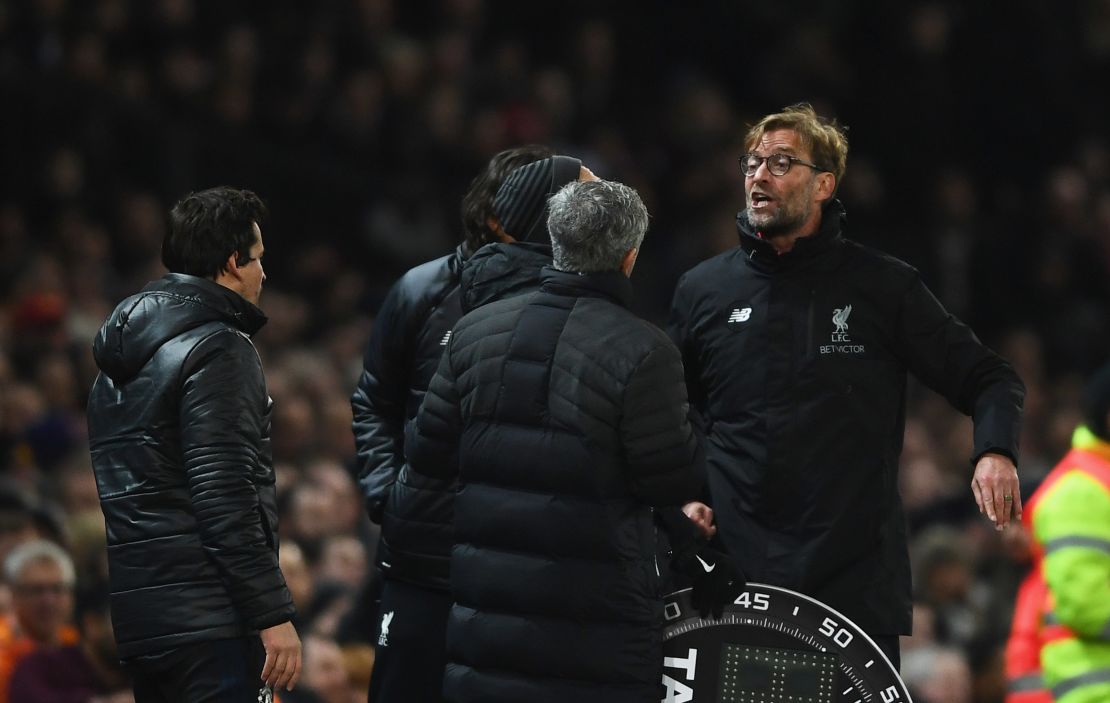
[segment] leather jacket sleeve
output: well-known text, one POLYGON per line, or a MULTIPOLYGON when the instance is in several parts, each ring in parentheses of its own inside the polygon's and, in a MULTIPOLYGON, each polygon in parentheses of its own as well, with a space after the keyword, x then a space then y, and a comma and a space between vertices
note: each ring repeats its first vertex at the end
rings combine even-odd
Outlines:
POLYGON ((290 620, 295 613, 290 593, 279 567, 276 543, 276 525, 270 525, 261 506, 258 483, 268 479, 263 439, 267 432, 267 394, 260 361, 251 341, 235 331, 221 331, 198 343, 183 368, 183 390, 180 402, 181 446, 188 489, 199 537, 206 555, 216 564, 232 600, 246 624, 261 630, 290 620))
POLYGON ((353 428, 357 454, 357 478, 371 520, 380 524, 389 493, 404 463, 403 448, 408 387, 409 334, 404 328, 404 312, 401 300, 401 285, 395 285, 388 294, 375 319, 365 354, 362 374, 352 398, 353 428))

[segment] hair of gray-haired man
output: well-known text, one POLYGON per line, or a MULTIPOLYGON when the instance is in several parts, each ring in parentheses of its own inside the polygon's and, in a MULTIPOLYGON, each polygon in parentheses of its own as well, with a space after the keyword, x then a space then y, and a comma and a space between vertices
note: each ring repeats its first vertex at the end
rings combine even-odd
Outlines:
POLYGON ((649 214, 638 193, 631 187, 612 181, 599 180, 595 181, 573 181, 549 198, 549 216, 547 222, 552 244, 554 268, 566 272, 589 273, 619 270, 624 256, 630 249, 639 249, 648 226, 649 214))
POLYGON ((15 584, 18 580, 27 566, 31 564, 48 561, 54 562, 62 572, 63 580, 67 586, 73 587, 76 580, 75 569, 72 559, 64 549, 51 541, 41 539, 32 541, 19 545, 10 552, 4 562, 4 575, 9 584, 15 584))

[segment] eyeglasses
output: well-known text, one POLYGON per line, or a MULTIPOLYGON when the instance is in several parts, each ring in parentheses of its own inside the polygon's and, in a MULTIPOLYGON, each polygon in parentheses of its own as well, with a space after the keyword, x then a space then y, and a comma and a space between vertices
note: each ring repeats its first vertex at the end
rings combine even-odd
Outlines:
POLYGON ((747 177, 754 176, 762 163, 766 162, 768 171, 775 176, 784 176, 795 163, 810 167, 819 172, 829 171, 817 165, 787 154, 777 153, 766 156, 760 156, 754 153, 748 153, 738 159, 742 173, 747 177))
POLYGON ((16 584, 14 590, 18 595, 30 598, 40 598, 44 596, 59 596, 64 595, 70 592, 71 588, 68 584, 62 583, 29 583, 27 584, 16 584))

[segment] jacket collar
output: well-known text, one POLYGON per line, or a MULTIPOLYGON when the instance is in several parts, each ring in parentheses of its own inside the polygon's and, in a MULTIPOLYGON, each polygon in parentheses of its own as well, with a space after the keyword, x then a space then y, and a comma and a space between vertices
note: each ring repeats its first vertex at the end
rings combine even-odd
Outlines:
POLYGON ((269 320, 262 310, 234 291, 209 279, 178 273, 168 273, 161 278, 148 284, 143 291, 163 291, 184 297, 193 299, 211 309, 219 316, 249 335, 253 335, 269 320))
POLYGON ((846 210, 839 200, 834 199, 824 207, 818 231, 812 235, 797 239, 792 250, 784 254, 779 254, 768 240, 762 238, 752 226, 748 219, 746 210, 740 211, 736 218, 741 247, 753 265, 765 270, 786 270, 834 250, 843 242, 842 229, 846 220, 846 210))
POLYGON ((103 323, 93 343, 93 354, 99 368, 117 383, 123 383, 136 376, 161 346, 171 339, 204 324, 220 321, 252 336, 267 320, 259 309, 235 292, 208 279, 182 274, 170 273, 150 283, 140 292, 122 301, 103 323))
POLYGON ((462 309, 467 312, 487 303, 514 295, 535 290, 539 284, 539 273, 542 267, 552 262, 552 251, 550 245, 531 243, 497 243, 485 244, 464 263, 460 276, 460 285, 462 293, 462 309))
POLYGON ((606 298, 626 308, 631 306, 633 291, 629 278, 619 271, 611 271, 592 273, 580 273, 566 272, 547 266, 541 271, 542 291, 553 294, 580 297, 593 297, 606 298))
POLYGON ((1072 447, 1093 453, 1099 456, 1106 461, 1110 462, 1110 443, 1102 439, 1088 428, 1086 425, 1080 425, 1074 432, 1072 438, 1072 447))

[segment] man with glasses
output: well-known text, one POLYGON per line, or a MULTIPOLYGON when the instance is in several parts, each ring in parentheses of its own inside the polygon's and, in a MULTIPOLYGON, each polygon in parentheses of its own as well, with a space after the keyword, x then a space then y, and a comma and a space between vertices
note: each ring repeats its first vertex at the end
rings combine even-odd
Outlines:
POLYGON ((840 126, 819 117, 809 105, 800 104, 763 118, 749 130, 740 163, 747 204, 737 217, 740 245, 695 267, 680 279, 672 306, 670 332, 683 354, 690 399, 706 423, 709 500, 717 519, 719 539, 752 581, 792 588, 825 602, 860 625, 898 667, 898 635, 910 633, 912 601, 904 518, 897 487, 898 460, 903 438, 907 371, 974 419, 973 495, 980 508, 1000 530, 1022 514, 1015 466, 1024 387, 1009 363, 981 344, 972 331, 944 309, 908 264, 844 238, 844 206, 834 197, 846 167, 848 143, 840 126))
POLYGON ((74 602, 75 569, 71 558, 61 547, 47 540, 33 540, 13 549, 3 562, 3 576, 12 589, 12 612, 10 617, 0 622, 0 702, 6 703, 9 698, 10 681, 17 664, 35 651, 43 648, 74 645, 78 638, 78 632, 70 623, 74 602))

